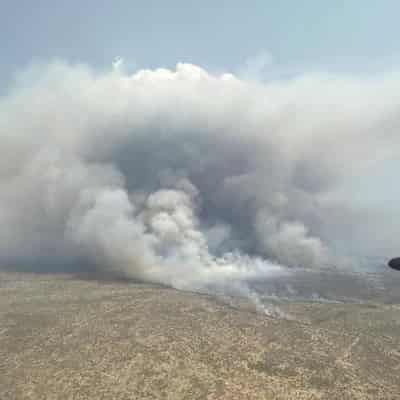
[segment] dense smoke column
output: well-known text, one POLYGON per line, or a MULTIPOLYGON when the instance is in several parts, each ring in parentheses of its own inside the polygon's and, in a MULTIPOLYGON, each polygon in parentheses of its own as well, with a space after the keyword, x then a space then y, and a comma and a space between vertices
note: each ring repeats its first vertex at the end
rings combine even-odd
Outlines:
POLYGON ((30 74, 2 100, 0 107, 0 250, 1 262, 10 264, 31 263, 39 269, 45 265, 56 270, 71 264, 126 277, 165 283, 181 288, 198 288, 221 282, 258 279, 298 268, 354 268, 360 263, 351 255, 361 247, 376 255, 371 236, 371 226, 384 230, 383 217, 375 210, 365 214, 335 200, 331 193, 348 175, 365 173, 376 162, 397 156, 400 151, 399 134, 399 80, 397 76, 361 80, 308 75, 286 82, 264 84, 248 83, 228 74, 215 76, 194 65, 178 64, 175 71, 160 69, 127 75, 118 70, 98 74, 86 67, 54 64, 30 74))

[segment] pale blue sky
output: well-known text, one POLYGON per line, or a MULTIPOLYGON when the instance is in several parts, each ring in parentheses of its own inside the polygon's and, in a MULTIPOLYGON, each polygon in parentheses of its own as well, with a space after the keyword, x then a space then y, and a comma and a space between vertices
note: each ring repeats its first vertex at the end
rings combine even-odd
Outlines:
MULTIPOLYGON (((242 0, 164 1, 106 0, 0 0, 0 93, 4 93, 18 70, 22 69, 33 61, 44 61, 54 58, 85 62, 99 68, 108 67, 116 56, 124 57, 128 67, 172 67, 179 61, 191 62, 213 70, 239 71, 247 60, 264 52, 271 54, 273 62, 267 73, 273 78, 313 70, 362 74, 398 68, 400 61, 400 2, 395 0, 304 0, 300 1, 242 0)), ((356 195, 360 199, 367 198, 371 201, 400 201, 400 190, 393 184, 398 181, 397 172, 400 163, 396 161, 375 171, 375 177, 357 183, 356 195)))
POLYGON ((1 84, 6 85, 15 70, 23 67, 33 59, 44 60, 55 57, 75 61, 83 61, 98 66, 109 65, 114 57, 120 56, 140 67, 173 66, 178 61, 187 61, 214 69, 236 69, 248 58, 264 51, 271 53, 275 63, 284 70, 315 69, 325 69, 351 72, 393 68, 399 59, 400 51, 400 26, 397 19, 400 14, 400 2, 393 0, 304 0, 300 1, 284 0, 277 1, 265 0, 209 0, 197 1, 171 0, 167 1, 107 0, 1 0, 0 22, 1 30, 0 42, 1 46, 0 64, 1 84))

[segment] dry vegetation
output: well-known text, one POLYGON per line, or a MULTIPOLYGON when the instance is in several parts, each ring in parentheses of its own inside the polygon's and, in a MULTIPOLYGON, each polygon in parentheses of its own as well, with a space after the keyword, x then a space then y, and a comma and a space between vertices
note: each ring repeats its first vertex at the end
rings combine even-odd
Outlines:
POLYGON ((250 305, 238 300, 233 303, 210 296, 182 292, 156 286, 117 282, 111 283, 77 279, 66 276, 0 273, 0 399, 275 399, 400 399, 400 307, 394 304, 334 304, 287 302, 280 306, 297 320, 272 319, 255 313, 250 305))

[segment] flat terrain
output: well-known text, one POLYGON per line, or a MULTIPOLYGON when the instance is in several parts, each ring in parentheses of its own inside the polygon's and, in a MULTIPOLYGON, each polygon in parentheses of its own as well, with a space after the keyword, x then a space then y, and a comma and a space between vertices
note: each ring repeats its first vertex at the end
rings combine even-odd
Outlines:
POLYGON ((253 306, 244 300, 219 298, 149 285, 118 282, 102 282, 79 279, 64 275, 47 275, 0 273, 0 399, 189 399, 400 399, 400 305, 368 302, 361 304, 274 300, 292 319, 274 319, 255 312, 253 306))

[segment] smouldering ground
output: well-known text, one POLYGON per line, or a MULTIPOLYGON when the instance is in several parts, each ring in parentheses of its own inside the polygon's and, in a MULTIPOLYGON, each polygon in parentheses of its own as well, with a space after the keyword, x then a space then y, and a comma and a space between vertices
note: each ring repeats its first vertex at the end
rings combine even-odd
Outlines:
POLYGON ((279 306, 293 316, 295 320, 272 319, 255 313, 251 305, 239 300, 231 301, 154 286, 119 282, 110 283, 76 279, 68 276, 0 273, 0 399, 196 399, 400 399, 400 306, 395 304, 334 304, 286 301, 279 306))

